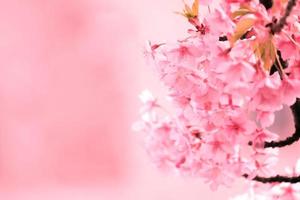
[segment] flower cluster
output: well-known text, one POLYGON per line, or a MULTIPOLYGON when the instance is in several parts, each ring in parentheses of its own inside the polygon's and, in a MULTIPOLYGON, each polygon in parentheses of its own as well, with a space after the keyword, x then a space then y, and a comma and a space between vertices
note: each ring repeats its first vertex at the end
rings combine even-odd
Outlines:
POLYGON ((251 179, 258 175, 273 175, 272 168, 276 162, 277 156, 277 150, 270 148, 264 148, 265 142, 276 140, 278 135, 266 129, 274 123, 274 113, 282 109, 284 105, 291 106, 300 96, 300 3, 296 5, 289 17, 287 23, 278 34, 272 33, 271 27, 286 9, 286 1, 276 0, 272 9, 267 10, 258 0, 251 1, 245 0, 225 0, 220 2, 203 17, 198 14, 199 10, 205 9, 206 5, 202 6, 195 1, 192 8, 186 5, 183 14, 195 28, 188 30, 188 37, 171 44, 154 44, 148 43, 145 52, 147 59, 157 72, 160 79, 167 88, 169 92, 167 96, 174 109, 168 111, 148 92, 144 92, 141 96, 144 103, 139 130, 147 133, 146 147, 151 158, 159 167, 185 174, 204 178, 210 185, 212 189, 216 189, 219 185, 229 185, 236 179, 241 177, 251 179))

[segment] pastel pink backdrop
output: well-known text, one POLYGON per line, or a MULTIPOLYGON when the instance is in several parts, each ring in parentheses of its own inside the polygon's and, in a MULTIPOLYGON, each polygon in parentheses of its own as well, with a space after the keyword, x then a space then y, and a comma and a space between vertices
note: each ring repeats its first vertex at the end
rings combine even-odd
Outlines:
MULTIPOLYGON (((131 125, 138 117, 139 102, 138 95, 145 87, 161 97, 164 91, 153 72, 145 64, 142 53, 144 42, 148 39, 156 41, 171 41, 184 37, 187 24, 183 18, 172 13, 181 9, 182 0, 132 0, 122 1, 112 0, 108 1, 98 0, 12 0, 6 1, 2 0, 0 11, 0 199, 35 200, 43 199, 100 200, 140 200, 225 199, 246 189, 238 182, 231 189, 221 188, 216 192, 212 192, 201 180, 184 178, 163 174, 153 167, 143 148, 141 135, 131 131, 131 125)), ((290 113, 286 111, 280 114, 277 127, 273 127, 286 135, 293 131, 290 113)), ((295 153, 300 146, 296 145, 283 151, 279 170, 297 159, 295 153)))

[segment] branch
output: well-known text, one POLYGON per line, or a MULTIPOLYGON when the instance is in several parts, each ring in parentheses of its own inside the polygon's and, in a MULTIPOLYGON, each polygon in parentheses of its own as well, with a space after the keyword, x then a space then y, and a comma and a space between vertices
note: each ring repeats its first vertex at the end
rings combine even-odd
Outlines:
POLYGON ((297 102, 290 107, 292 111, 294 117, 295 129, 295 133, 291 136, 283 140, 277 141, 265 142, 264 147, 265 148, 270 148, 283 147, 292 144, 300 139, 300 100, 299 98, 295 101, 297 102))
POLYGON ((289 0, 288 4, 286 8, 285 13, 280 19, 277 23, 273 23, 270 28, 271 28, 271 30, 272 34, 278 33, 282 32, 281 31, 285 25, 287 21, 287 19, 291 13, 292 10, 295 5, 296 5, 297 1, 298 0, 289 0))
MULTIPOLYGON (((300 139, 300 100, 298 97, 296 101, 291 107, 290 107, 292 111, 294 119, 295 127, 295 133, 291 136, 283 140, 277 141, 265 142, 264 147, 265 148, 270 148, 283 147, 292 144, 300 139)), ((287 19, 291 13, 291 12, 293 8, 296 4, 297 0, 289 0, 285 13, 280 19, 277 23, 274 23, 270 24, 271 32, 272 34, 279 33, 281 32, 287 21, 287 19)), ((278 175, 271 177, 265 177, 257 176, 252 179, 252 180, 263 183, 272 183, 276 182, 299 183, 300 181, 300 176, 290 177, 278 175)), ((260 0, 260 3, 263 4, 266 9, 270 9, 273 5, 273 0, 260 0)), ((283 60, 281 56, 281 52, 277 49, 277 53, 279 57, 279 61, 284 68, 288 67, 287 66, 287 62, 283 60)), ((275 67, 275 62, 271 69, 270 74, 272 74, 277 71, 275 67)), ((220 38, 219 36, 219 41, 227 41, 227 37, 225 36, 221 36, 220 38)), ((247 178, 249 177, 246 173, 243 177, 247 178)), ((252 142, 249 142, 249 145, 252 145, 252 142)))
MULTIPOLYGON (((280 183, 284 182, 291 183, 299 183, 300 181, 300 176, 290 177, 278 175, 277 175, 273 177, 263 177, 257 176, 254 178, 252 180, 263 183, 276 183, 274 182, 280 183)), ((244 175, 242 175, 246 178, 248 178, 248 175, 246 174, 244 175)))
MULTIPOLYGON (((267 25, 268 26, 270 26, 271 32, 273 35, 277 33, 280 33, 283 28, 287 22, 287 18, 288 18, 292 11, 294 6, 296 6, 297 0, 289 0, 288 5, 287 5, 285 13, 280 19, 277 23, 274 23, 274 22, 267 25)), ((273 0, 260 0, 260 2, 267 10, 271 8, 272 8, 273 4, 273 0)), ((229 39, 225 36, 220 36, 219 39, 219 41, 226 41, 229 39)), ((248 32, 246 32, 241 39, 246 39, 246 36, 248 32)), ((196 28, 198 29, 197 26, 196 28)))
MULTIPOLYGON (((300 100, 298 97, 296 101, 291 107, 290 107, 292 111, 294 117, 295 129, 296 129, 294 134, 284 140, 278 141, 265 142, 264 147, 265 148, 267 148, 272 147, 270 148, 283 147, 292 144, 300 139, 300 100)), ((264 183, 284 182, 293 183, 299 183, 300 181, 300 176, 290 177, 278 175, 277 175, 273 177, 263 177, 257 176, 252 179, 252 180, 264 183)), ((244 178, 248 178, 248 174, 246 174, 242 176, 246 177, 244 178)), ((249 145, 252 145, 252 142, 249 142, 249 145)))

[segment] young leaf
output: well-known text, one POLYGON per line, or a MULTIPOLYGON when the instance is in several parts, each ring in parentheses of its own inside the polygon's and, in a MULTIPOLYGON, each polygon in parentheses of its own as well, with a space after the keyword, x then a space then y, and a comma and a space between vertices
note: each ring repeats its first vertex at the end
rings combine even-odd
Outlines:
POLYGON ((245 18, 241 19, 236 25, 236 28, 232 36, 229 37, 229 40, 232 47, 234 43, 238 40, 253 26, 255 22, 255 19, 251 18, 245 18))
POLYGON ((255 55, 256 55, 258 59, 259 59, 263 62, 265 70, 270 71, 270 70, 276 59, 276 50, 272 36, 265 41, 261 41, 263 42, 256 41, 253 46, 255 55))
POLYGON ((192 7, 192 13, 196 16, 198 16, 199 8, 199 1, 198 0, 194 0, 192 7))
POLYGON ((182 12, 177 13, 180 14, 187 18, 187 19, 196 18, 198 16, 199 8, 199 0, 194 0, 192 7, 191 7, 185 3, 184 2, 185 6, 185 7, 182 12))
POLYGON ((246 6, 241 6, 239 9, 231 14, 231 18, 234 19, 237 17, 243 16, 249 14, 254 13, 254 12, 250 7, 246 6))

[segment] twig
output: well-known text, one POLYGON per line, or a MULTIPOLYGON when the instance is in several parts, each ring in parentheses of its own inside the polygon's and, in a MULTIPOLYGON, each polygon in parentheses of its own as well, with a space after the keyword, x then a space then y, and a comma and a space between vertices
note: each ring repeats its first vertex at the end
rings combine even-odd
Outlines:
POLYGON ((277 141, 265 142, 264 147, 267 148, 271 148, 282 147, 287 146, 292 144, 300 139, 300 99, 297 99, 295 104, 294 104, 290 107, 292 111, 294 117, 295 129, 295 133, 291 136, 283 140, 277 141))
MULTIPOLYGON (((257 176, 254 178, 252 180, 263 183, 276 183, 274 182, 280 183, 284 182, 291 183, 299 183, 300 181, 300 176, 290 177, 286 176, 276 175, 277 176, 269 177, 263 177, 257 176)), ((244 175, 242 175, 246 178, 248 178, 248 175, 246 174, 244 175)))
POLYGON ((277 23, 273 23, 271 26, 271 30, 272 34, 278 33, 282 32, 281 31, 285 25, 287 21, 287 19, 291 13, 294 6, 296 5, 297 1, 298 0, 289 0, 288 4, 286 8, 285 13, 280 19, 277 23))

